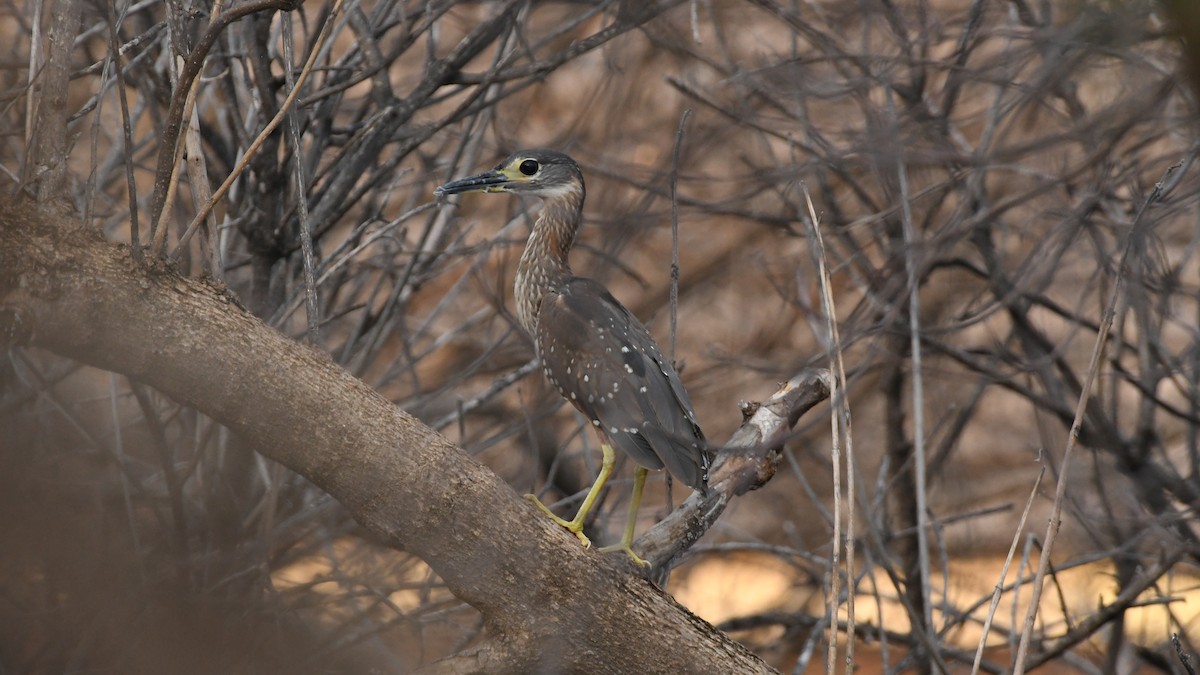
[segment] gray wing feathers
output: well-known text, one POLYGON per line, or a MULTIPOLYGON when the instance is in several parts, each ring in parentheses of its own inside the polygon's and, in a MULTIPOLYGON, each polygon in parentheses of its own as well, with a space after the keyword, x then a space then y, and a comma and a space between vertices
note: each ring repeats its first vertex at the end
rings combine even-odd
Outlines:
POLYGON ((692 405, 673 367, 662 355, 644 326, 596 282, 574 277, 545 297, 539 310, 537 343, 545 370, 552 384, 619 448, 631 456, 638 464, 650 469, 665 468, 690 487, 702 488, 706 482, 709 459, 705 438, 696 421, 692 405))

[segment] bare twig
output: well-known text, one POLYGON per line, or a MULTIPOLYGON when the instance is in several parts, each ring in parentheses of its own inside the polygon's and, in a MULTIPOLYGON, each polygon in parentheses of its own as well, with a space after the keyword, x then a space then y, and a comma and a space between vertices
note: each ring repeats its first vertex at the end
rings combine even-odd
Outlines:
MULTIPOLYGON (((201 208, 186 229, 180 240, 176 253, 177 258, 195 231, 206 218, 215 205, 220 202, 263 144, 283 120, 295 101, 314 66, 322 47, 339 15, 344 0, 335 0, 321 30, 311 48, 306 62, 297 77, 295 83, 273 117, 246 150, 238 164, 213 195, 201 208)), ((266 0, 264 4, 278 2, 281 0, 266 0)), ((194 57, 190 56, 188 62, 189 68, 194 57)), ((162 161, 160 156, 160 172, 162 169, 162 161)), ((181 75, 181 82, 185 81, 181 75)))
POLYGON ((667 358, 673 362, 676 350, 678 290, 680 274, 679 256, 678 219, 678 207, 677 194, 679 167, 686 124, 691 114, 691 110, 685 109, 681 115, 677 129, 672 157, 670 176, 671 214, 672 256, 670 272, 670 316, 667 358))
MULTIPOLYGON (((301 246, 308 340, 311 345, 320 345, 320 315, 314 269, 315 268, 312 235, 307 203, 308 187, 304 169, 303 152, 298 115, 294 106, 287 106, 286 111, 288 131, 292 144, 293 171, 296 184, 298 221, 301 246)), ((289 16, 285 15, 282 34, 285 77, 290 90, 297 92, 298 84, 293 68, 292 23, 289 16)), ((318 53, 323 42, 319 38, 312 52, 318 53)), ((310 69, 315 60, 311 59, 306 67, 310 69)))
POLYGON ((1176 651, 1176 654, 1178 659, 1188 675, 1196 675, 1196 671, 1191 663, 1191 658, 1189 654, 1185 652, 1182 644, 1177 633, 1173 633, 1171 637, 1171 641, 1176 651))
MULTIPOLYGON (((921 254, 924 247, 919 245, 914 228, 908 182, 907 161, 899 150, 896 159, 897 182, 900 193, 900 221, 904 244, 904 256, 906 277, 908 325, 910 344, 912 398, 910 402, 913 422, 912 450, 914 491, 915 497, 917 554, 919 565, 921 595, 926 599, 922 604, 923 615, 918 617, 923 623, 921 629, 932 634, 934 631, 931 602, 933 596, 930 585, 928 486, 926 471, 925 408, 924 383, 922 367, 922 331, 920 323, 921 254)), ((887 88, 887 107, 894 119, 892 90, 887 88)), ((912 584, 914 580, 908 579, 906 584, 912 584)), ((930 667, 921 668, 928 671, 930 667)))
MULTIPOLYGON (((813 245, 811 253, 817 265, 822 310, 827 338, 827 349, 830 371, 836 374, 831 380, 831 396, 833 403, 833 413, 830 420, 831 430, 832 479, 834 499, 833 533, 833 547, 830 558, 828 599, 826 604, 827 638, 826 673, 832 675, 836 671, 837 651, 837 629, 841 602, 839 561, 842 541, 841 532, 842 520, 841 475, 843 427, 849 449, 849 408, 846 399, 846 379, 840 334, 837 327, 837 314, 831 288, 830 274, 826 264, 827 258, 818 216, 807 186, 801 185, 803 193, 813 245)), ((854 601, 855 591, 853 529, 853 463, 847 455, 847 485, 850 495, 845 502, 850 512, 847 516, 846 591, 848 633, 853 635, 855 622, 854 601)), ((853 640, 848 640, 845 661, 848 672, 853 666, 853 640)))
POLYGON ((1163 194, 1165 183, 1182 164, 1178 163, 1169 168, 1140 207, 1134 219, 1115 273, 1113 285, 1084 379, 1081 385, 1073 423, 1068 437, 1060 470, 1051 517, 1046 532, 1035 578, 1032 587, 1032 595, 1024 623, 1017 652, 1014 658, 1014 675, 1023 675, 1027 665, 1028 650, 1033 631, 1034 622, 1039 610, 1042 587, 1049 567, 1054 543, 1061 525, 1061 514, 1068 484, 1069 466, 1072 452, 1076 444, 1087 406, 1091 399, 1091 385, 1098 373, 1100 358, 1113 318, 1115 305, 1122 294, 1122 281, 1129 262, 1129 256, 1142 236, 1146 221, 1142 220, 1147 210, 1163 194))
POLYGON ((831 385, 830 374, 822 369, 802 373, 793 378, 751 414, 719 453, 710 471, 710 481, 707 494, 696 491, 677 509, 637 539, 634 548, 656 568, 668 568, 714 524, 732 498, 762 486, 774 475, 781 446, 790 428, 805 412, 828 398, 831 385))
POLYGON ((158 157, 158 163, 150 212, 150 239, 155 238, 170 182, 177 164, 177 154, 178 140, 183 123, 184 106, 188 98, 192 83, 203 67, 208 53, 224 29, 233 22, 252 13, 271 10, 290 11, 298 6, 295 0, 255 0, 229 9, 217 14, 186 60, 177 85, 171 99, 158 157))
POLYGON ((118 45, 118 27, 120 23, 117 17, 112 3, 105 3, 107 10, 106 18, 109 26, 109 56, 114 70, 121 111, 123 142, 127 151, 123 153, 128 197, 131 244, 131 248, 134 258, 140 265, 143 261, 143 254, 140 241, 139 209, 133 163, 133 136, 121 57, 118 45))
POLYGON ((1027 518, 1036 496, 1042 479, 1045 474, 1045 467, 1043 467, 1033 485, 1020 519, 1014 533, 1011 545, 993 592, 991 600, 982 629, 972 668, 972 675, 976 675, 979 670, 993 618, 998 607, 1012 560, 1022 535, 1027 518))

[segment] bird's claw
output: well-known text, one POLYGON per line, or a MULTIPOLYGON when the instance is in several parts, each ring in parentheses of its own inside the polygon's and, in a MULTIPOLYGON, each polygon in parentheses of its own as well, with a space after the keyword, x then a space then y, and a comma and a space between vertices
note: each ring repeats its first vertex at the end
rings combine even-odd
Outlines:
MULTIPOLYGON (((578 538, 584 548, 591 548, 591 541, 583 532, 583 519, 577 516, 575 520, 567 520, 560 517, 555 514, 533 494, 526 494, 525 498, 529 500, 557 524, 573 534, 578 538)), ((650 563, 639 556, 632 550, 630 541, 624 541, 620 543, 599 548, 599 552, 606 553, 617 551, 624 551, 634 563, 640 567, 650 567, 650 563)))
POLYGON ((618 551, 624 551, 630 557, 634 564, 644 568, 650 567, 651 563, 643 559, 634 552, 628 543, 623 542, 618 544, 602 547, 598 550, 603 553, 618 551))
POLYGON ((591 540, 583 533, 583 520, 578 517, 574 520, 569 521, 560 517, 555 514, 533 494, 526 494, 525 498, 531 501, 557 524, 573 534, 578 538, 585 549, 591 547, 591 540))

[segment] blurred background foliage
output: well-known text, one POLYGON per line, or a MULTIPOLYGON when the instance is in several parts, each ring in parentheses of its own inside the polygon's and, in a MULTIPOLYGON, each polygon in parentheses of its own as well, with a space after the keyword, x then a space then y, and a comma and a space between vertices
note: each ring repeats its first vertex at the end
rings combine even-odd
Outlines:
MULTIPOLYGON (((533 367, 534 348, 512 317, 511 278, 537 204, 467 196, 436 204, 433 186, 489 167, 519 147, 552 146, 579 159, 587 181, 586 225, 571 262, 578 273, 600 279, 672 349, 707 435, 719 444, 740 424, 739 401, 762 399, 799 369, 830 363, 813 228, 820 228, 849 382, 853 445, 838 516, 854 528, 857 659, 867 672, 969 667, 1009 546, 1017 545, 983 661, 985 671, 1009 668, 1075 408, 1106 303, 1118 293, 1113 324, 1068 474, 1062 526, 1033 646, 1036 661, 1085 672, 1180 669, 1171 634, 1194 653, 1200 485, 1200 298, 1196 102, 1178 26, 1190 26, 1186 2, 1079 0, 728 0, 585 2, 390 0, 243 3, 12 1, 0 5, 3 182, 11 189, 53 168, 38 164, 39 82, 56 22, 70 31, 67 191, 57 197, 108 238, 168 254, 183 274, 210 278, 265 321, 314 346, 493 468, 519 491, 570 500, 590 484, 598 463, 595 442, 533 367), (171 119, 181 109, 180 168, 173 183, 157 182, 171 119), (918 576, 918 504, 926 504, 929 580, 918 576), (678 301, 672 304, 672 222, 678 225, 678 301), (192 223, 215 189, 236 173, 211 215, 192 223), (189 59, 203 65, 196 80, 178 85, 189 59), (217 31, 212 17, 253 8, 217 31), (277 115, 282 123, 250 148, 277 115)), ((106 668, 122 672, 407 671, 468 646, 483 627, 420 561, 367 541, 336 503, 199 415, 135 383, 35 351, 11 351, 1 366, 0 440, 0 667, 11 673, 106 668)), ((736 502, 666 586, 684 604, 743 640, 778 669, 821 669, 828 609, 833 567, 833 472, 827 408, 804 419, 772 484, 736 502)), ((601 541, 618 533, 627 492, 618 480, 591 530, 601 541)), ((653 476, 642 524, 662 516, 683 495, 653 476)))

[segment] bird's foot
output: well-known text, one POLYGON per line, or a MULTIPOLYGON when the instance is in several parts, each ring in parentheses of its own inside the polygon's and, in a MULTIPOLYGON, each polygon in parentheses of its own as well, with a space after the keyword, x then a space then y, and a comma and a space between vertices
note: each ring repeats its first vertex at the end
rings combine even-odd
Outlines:
POLYGON ((573 520, 566 520, 554 514, 552 510, 541 502, 534 494, 526 494, 525 498, 531 501, 557 524, 575 535, 580 541, 584 548, 591 548, 591 541, 583 532, 583 518, 578 516, 573 520))
POLYGON ((606 553, 616 551, 624 551, 632 560, 635 564, 641 567, 649 567, 650 563, 639 556, 631 549, 631 542, 624 541, 613 545, 598 548, 599 552, 606 553))

